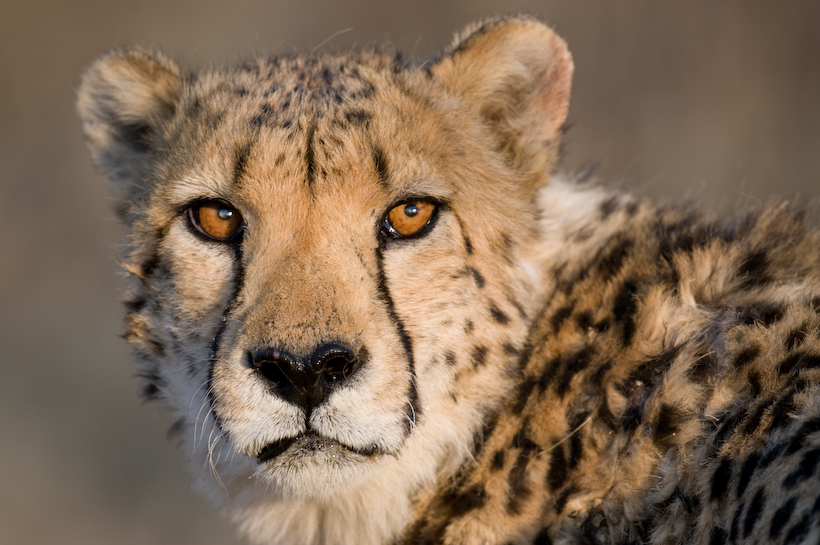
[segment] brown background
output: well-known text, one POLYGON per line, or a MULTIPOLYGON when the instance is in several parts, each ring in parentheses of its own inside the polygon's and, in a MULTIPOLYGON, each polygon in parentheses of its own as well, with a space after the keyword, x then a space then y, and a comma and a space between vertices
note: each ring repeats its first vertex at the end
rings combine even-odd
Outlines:
POLYGON ((72 102, 82 69, 103 50, 133 43, 158 47, 189 67, 223 64, 253 53, 312 49, 343 29, 326 47, 342 48, 388 40, 422 59, 449 41, 452 32, 470 21, 497 13, 528 12, 548 20, 569 42, 577 66, 565 165, 573 169, 590 160, 600 162, 600 171, 610 182, 669 199, 692 197, 729 209, 743 208, 776 195, 810 201, 820 193, 820 1, 737 1, 689 0, 685 2, 633 1, 420 0, 230 1, 0 0, 0 544, 222 544, 242 541, 189 488, 183 457, 164 438, 165 421, 137 400, 138 386, 124 342, 118 338, 120 321, 114 247, 118 229, 109 212, 102 179, 94 173, 83 147, 72 102))

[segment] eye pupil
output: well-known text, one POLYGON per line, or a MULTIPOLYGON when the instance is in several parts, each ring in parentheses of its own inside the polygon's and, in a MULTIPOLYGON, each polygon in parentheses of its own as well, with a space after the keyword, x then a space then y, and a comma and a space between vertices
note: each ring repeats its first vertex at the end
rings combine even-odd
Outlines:
POLYGON ((227 220, 226 221, 231 219, 233 215, 233 211, 229 209, 225 208, 220 208, 217 212, 218 217, 223 220, 227 220))
POLYGON ((416 216, 419 212, 419 208, 414 204, 409 204, 405 206, 404 212, 407 216, 412 217, 416 216))

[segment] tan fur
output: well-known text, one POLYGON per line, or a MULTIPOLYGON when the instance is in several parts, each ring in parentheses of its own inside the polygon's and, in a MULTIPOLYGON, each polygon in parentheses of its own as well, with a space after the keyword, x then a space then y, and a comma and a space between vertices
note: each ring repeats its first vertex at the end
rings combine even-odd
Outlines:
POLYGON ((510 17, 472 26, 437 60, 417 68, 391 52, 259 58, 235 69, 186 74, 162 56, 139 51, 116 52, 98 60, 85 75, 78 105, 92 157, 113 182, 116 207, 128 231, 122 259, 129 275, 126 332, 145 380, 145 396, 162 401, 176 416, 175 435, 191 457, 198 484, 258 543, 316 544, 697 543, 817 542, 820 441, 820 240, 797 212, 784 205, 732 219, 711 220, 692 210, 664 208, 584 182, 552 176, 568 106, 573 62, 563 41, 537 20, 510 17), (208 239, 189 218, 200 202, 216 199, 242 216, 245 229, 229 242, 208 239), (391 208, 421 199, 438 206, 430 228, 408 239, 394 239, 382 224, 391 208))

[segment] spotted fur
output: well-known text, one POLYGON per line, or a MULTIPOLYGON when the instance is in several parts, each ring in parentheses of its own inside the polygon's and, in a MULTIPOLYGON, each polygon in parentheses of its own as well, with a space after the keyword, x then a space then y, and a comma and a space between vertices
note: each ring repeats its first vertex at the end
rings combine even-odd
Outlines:
POLYGON ((129 275, 125 336, 134 348, 147 398, 161 400, 177 417, 173 433, 190 454, 198 483, 258 543, 319 544, 375 544, 818 543, 820 525, 820 239, 801 211, 787 205, 763 208, 737 218, 715 218, 693 209, 658 206, 637 198, 552 174, 568 106, 572 61, 562 40, 535 20, 511 17, 472 26, 437 60, 417 66, 391 51, 260 58, 233 69, 185 73, 161 55, 133 49, 108 54, 88 69, 79 94, 79 109, 92 156, 111 181, 117 210, 128 230, 122 258, 129 275), (244 218, 244 228, 228 241, 211 239, 192 219, 201 202, 219 202, 244 218), (385 229, 389 210, 416 199, 437 206, 429 225, 404 239, 385 229))

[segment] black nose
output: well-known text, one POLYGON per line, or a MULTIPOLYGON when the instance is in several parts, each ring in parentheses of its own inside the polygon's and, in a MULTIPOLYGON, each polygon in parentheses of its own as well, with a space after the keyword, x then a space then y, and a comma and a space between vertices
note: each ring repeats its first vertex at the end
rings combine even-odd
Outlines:
POLYGON ((250 364, 266 381, 271 391, 284 399, 305 409, 307 414, 326 399, 332 391, 355 373, 361 365, 361 358, 356 356, 350 349, 338 344, 327 344, 319 347, 305 358, 298 358, 281 349, 268 347, 249 354, 250 364))

